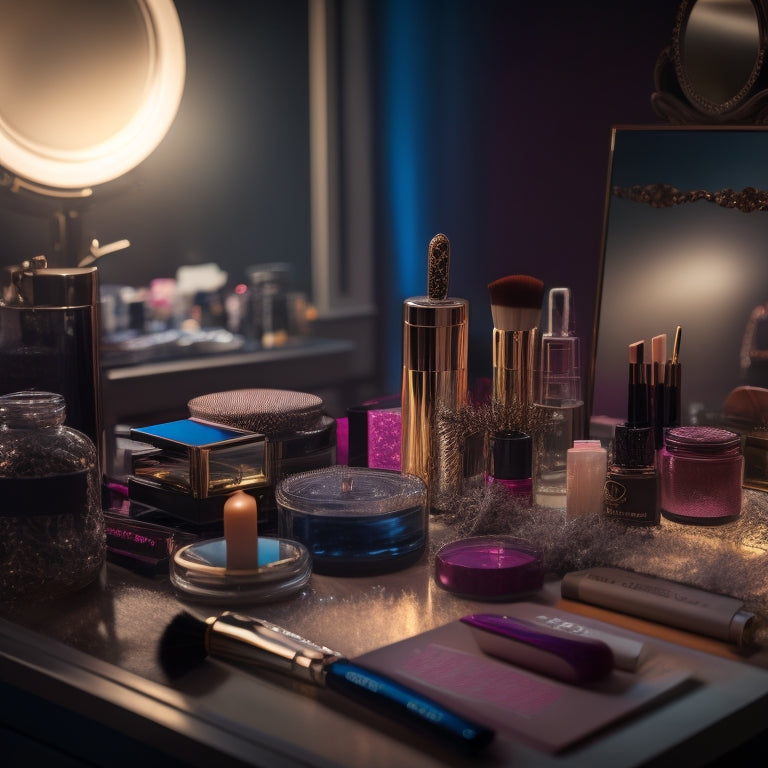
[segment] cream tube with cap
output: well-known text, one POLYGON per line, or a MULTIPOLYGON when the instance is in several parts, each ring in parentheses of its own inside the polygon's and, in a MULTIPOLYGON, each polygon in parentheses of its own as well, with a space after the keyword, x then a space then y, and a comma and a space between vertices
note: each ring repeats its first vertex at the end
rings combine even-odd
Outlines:
POLYGON ((743 602, 735 598, 706 591, 660 578, 612 567, 596 567, 566 574, 561 581, 561 597, 587 603, 738 645, 748 645, 755 615, 745 610, 743 602))
POLYGON ((421 477, 427 485, 430 505, 434 510, 442 494, 458 488, 462 478, 462 466, 446 459, 446 447, 435 435, 437 415, 444 409, 456 411, 466 404, 468 385, 468 302, 463 299, 448 297, 449 243, 446 235, 438 234, 430 241, 428 253, 428 295, 406 299, 404 303, 403 332, 401 472, 421 477))

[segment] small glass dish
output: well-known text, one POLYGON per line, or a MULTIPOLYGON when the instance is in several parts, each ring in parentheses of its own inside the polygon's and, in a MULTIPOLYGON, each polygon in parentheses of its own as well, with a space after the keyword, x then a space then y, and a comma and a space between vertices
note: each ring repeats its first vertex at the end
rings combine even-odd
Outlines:
POLYGON ((541 552, 525 540, 503 535, 471 537, 447 543, 437 552, 434 570, 435 581, 442 588, 460 597, 483 601, 506 602, 523 599, 542 589, 544 572, 541 552))
POLYGON ((311 557, 306 547, 299 542, 280 538, 260 537, 258 541, 258 568, 246 570, 226 570, 226 541, 223 537, 195 542, 181 547, 174 552, 170 562, 170 580, 174 587, 192 600, 203 602, 220 602, 230 604, 246 604, 278 601, 295 593, 308 582, 312 569, 311 557))

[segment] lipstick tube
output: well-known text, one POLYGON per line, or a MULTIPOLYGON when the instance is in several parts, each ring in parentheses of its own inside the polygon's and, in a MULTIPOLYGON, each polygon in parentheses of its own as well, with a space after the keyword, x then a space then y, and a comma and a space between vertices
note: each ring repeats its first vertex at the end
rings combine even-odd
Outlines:
POLYGON ((457 411, 466 404, 468 385, 468 303, 465 299, 416 297, 404 301, 403 343, 401 472, 417 475, 427 484, 431 506, 435 505, 442 493, 459 488, 463 473, 461 464, 447 461, 445 442, 436 438, 436 418, 442 409, 457 411))

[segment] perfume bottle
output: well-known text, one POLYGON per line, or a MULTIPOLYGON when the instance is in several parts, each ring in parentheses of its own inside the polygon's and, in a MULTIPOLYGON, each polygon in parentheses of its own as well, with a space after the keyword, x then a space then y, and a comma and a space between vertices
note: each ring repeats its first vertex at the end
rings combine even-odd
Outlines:
POLYGON ((611 518, 633 525, 657 525, 660 521, 660 485, 655 459, 655 430, 651 427, 632 427, 625 424, 616 426, 614 442, 614 459, 609 468, 604 488, 604 513, 611 518))
POLYGON ((542 336, 539 379, 536 403, 550 415, 550 422, 537 449, 537 459, 535 463, 534 496, 537 504, 554 508, 566 508, 566 492, 567 452, 576 441, 584 438, 585 418, 581 387, 580 360, 580 339, 573 334, 573 315, 570 288, 560 287, 549 290, 547 305, 547 329, 542 336))
POLYGON ((489 464, 486 479, 487 485, 500 484, 512 495, 528 503, 532 501, 533 484, 532 479, 532 439, 529 434, 519 431, 498 431, 492 435, 489 441, 489 464))

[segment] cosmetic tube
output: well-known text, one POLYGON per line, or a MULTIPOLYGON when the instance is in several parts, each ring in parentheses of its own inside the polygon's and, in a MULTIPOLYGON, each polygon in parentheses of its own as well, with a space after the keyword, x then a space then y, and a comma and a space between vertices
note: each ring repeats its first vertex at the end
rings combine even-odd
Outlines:
POLYGON ((667 360, 667 334, 659 334, 651 339, 652 360, 651 369, 651 397, 652 407, 651 411, 654 428, 654 442, 656 448, 662 448, 665 422, 665 408, 667 360))
POLYGON ((566 505, 566 517, 570 518, 598 514, 602 511, 605 479, 607 471, 607 451, 598 440, 574 441, 574 445, 567 452, 566 505))
POLYGON ((634 427, 644 427, 651 425, 651 402, 650 375, 651 365, 645 361, 645 342, 641 340, 629 345, 628 396, 628 414, 627 423, 634 427))
POLYGON ((682 380, 681 365, 679 361, 679 355, 681 339, 681 327, 678 326, 675 333, 672 356, 666 363, 663 413, 664 429, 677 427, 681 425, 681 388, 682 380))
POLYGON ((561 597, 587 603, 738 645, 748 644, 754 623, 754 614, 745 610, 743 602, 735 598, 706 591, 660 578, 612 567, 597 567, 566 574, 561 581, 561 597))
POLYGON ((436 235, 430 243, 428 259, 428 295, 406 299, 404 303, 403 332, 401 471, 419 477, 427 484, 430 508, 434 511, 440 506, 440 499, 445 493, 457 490, 462 484, 463 467, 460 462, 448 462, 448 446, 436 436, 437 417, 441 411, 457 411, 466 404, 468 389, 468 302, 464 299, 447 297, 448 273, 448 242, 444 235, 436 235))
POLYGON ((538 451, 534 481, 534 498, 539 505, 555 508, 564 508, 566 504, 566 466, 567 452, 573 445, 574 441, 584 439, 584 406, 581 389, 580 354, 580 339, 572 333, 573 315, 570 288, 554 288, 549 291, 547 305, 547 329, 542 336, 541 343, 540 370, 538 379, 536 403, 551 417, 550 424, 541 438, 541 447, 538 451))

